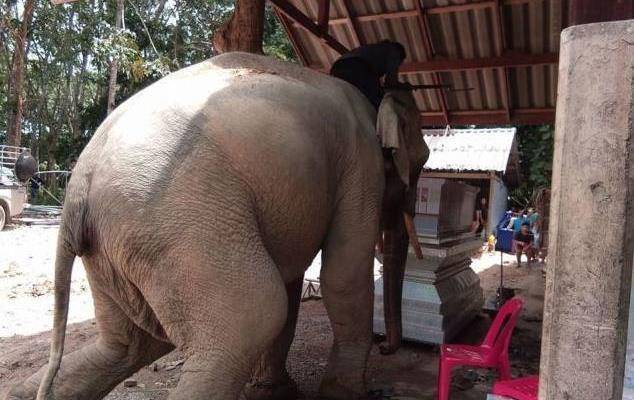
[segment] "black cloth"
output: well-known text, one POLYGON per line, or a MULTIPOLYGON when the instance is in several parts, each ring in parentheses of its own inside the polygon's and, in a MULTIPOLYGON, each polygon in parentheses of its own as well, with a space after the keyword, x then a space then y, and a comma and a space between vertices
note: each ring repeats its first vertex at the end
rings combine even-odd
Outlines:
POLYGON ((519 242, 528 243, 532 243, 533 240, 532 233, 524 234, 520 231, 521 232, 516 232, 514 235, 514 240, 519 242))
POLYGON ((368 99, 377 111, 383 98, 384 93, 380 83, 380 77, 372 68, 368 63, 361 59, 357 58, 348 58, 343 60, 341 59, 336 62, 331 69, 330 74, 351 84, 361 91, 368 99))
POLYGON ((369 65, 372 70, 379 78, 389 74, 394 74, 394 78, 403 60, 402 58, 403 55, 398 44, 394 42, 382 42, 378 43, 361 46, 346 53, 337 60, 333 66, 333 68, 339 63, 352 59, 362 60, 369 65))

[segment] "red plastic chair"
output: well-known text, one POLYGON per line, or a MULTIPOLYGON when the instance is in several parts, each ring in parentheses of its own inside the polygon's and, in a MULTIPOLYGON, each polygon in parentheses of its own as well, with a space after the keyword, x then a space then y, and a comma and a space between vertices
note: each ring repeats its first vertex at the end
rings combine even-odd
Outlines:
POLYGON ((490 328, 484 340, 480 346, 460 345, 442 345, 440 349, 440 358, 438 376, 438 400, 449 400, 452 369, 456 366, 465 365, 483 368, 493 368, 498 370, 501 380, 510 380, 511 376, 508 355, 508 349, 512 333, 523 304, 521 299, 514 297, 506 302, 499 311, 490 328))
POLYGON ((538 400, 538 395, 539 377, 536 375, 516 379, 499 381, 494 384, 492 391, 493 394, 509 397, 516 400, 538 400))

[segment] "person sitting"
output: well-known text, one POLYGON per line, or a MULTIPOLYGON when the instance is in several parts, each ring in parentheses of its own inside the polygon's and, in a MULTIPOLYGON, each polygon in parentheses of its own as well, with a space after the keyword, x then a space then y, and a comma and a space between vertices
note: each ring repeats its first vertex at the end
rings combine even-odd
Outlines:
POLYGON ((381 85, 381 79, 384 78, 385 87, 398 87, 398 71, 406 56, 405 49, 402 44, 388 40, 384 40, 378 43, 361 46, 346 53, 336 60, 330 71, 331 76, 344 80, 358 88, 368 99, 377 111, 384 95, 384 91, 381 85))
POLYGON ((481 236, 486 227, 488 211, 487 201, 486 197, 480 197, 476 203, 476 206, 474 216, 474 220, 472 223, 471 231, 475 233, 477 238, 481 236))
POLYGON ((532 244, 533 240, 532 235, 530 232, 530 224, 527 222, 522 223, 520 231, 514 234, 514 249, 516 254, 517 262, 517 267, 521 267, 521 258, 522 254, 525 254, 529 263, 531 259, 532 244))

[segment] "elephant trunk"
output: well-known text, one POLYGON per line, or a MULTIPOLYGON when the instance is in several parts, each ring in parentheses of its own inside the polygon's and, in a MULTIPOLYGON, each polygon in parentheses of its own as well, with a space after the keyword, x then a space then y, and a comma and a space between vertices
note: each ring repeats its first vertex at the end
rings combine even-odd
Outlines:
POLYGON ((402 322, 401 311, 402 291, 403 281, 409 241, 406 226, 405 218, 397 214, 388 219, 393 222, 384 228, 383 235, 383 260, 384 314, 387 344, 381 346, 381 354, 393 354, 400 346, 402 337, 402 322))

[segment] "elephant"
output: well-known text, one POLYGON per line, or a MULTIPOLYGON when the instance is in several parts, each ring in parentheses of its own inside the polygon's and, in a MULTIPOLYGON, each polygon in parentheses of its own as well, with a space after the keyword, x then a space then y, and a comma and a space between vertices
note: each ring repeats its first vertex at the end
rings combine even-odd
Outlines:
MULTIPOLYGON (((168 75, 125 101, 104 120, 80 156, 69 183, 58 240, 55 264, 55 313, 49 364, 10 391, 9 399, 100 399, 132 373, 178 347, 185 358, 179 383, 169 396, 170 400, 261 398, 277 396, 266 383, 288 388, 293 386, 284 365, 296 324, 304 272, 320 249, 322 253, 321 289, 335 339, 320 388, 321 397, 351 400, 365 395, 365 365, 372 345, 373 260, 382 211, 386 205, 393 217, 405 206, 424 162, 426 149, 421 135, 399 136, 400 143, 385 155, 375 132, 376 111, 355 87, 336 78, 264 56, 245 53, 227 53, 168 75), (70 279, 75 256, 83 259, 93 296, 99 337, 96 342, 62 357, 68 312, 70 279), (400 177, 396 159, 407 161, 407 183, 400 177)), ((382 221, 390 229, 404 226, 400 222, 382 221)))

